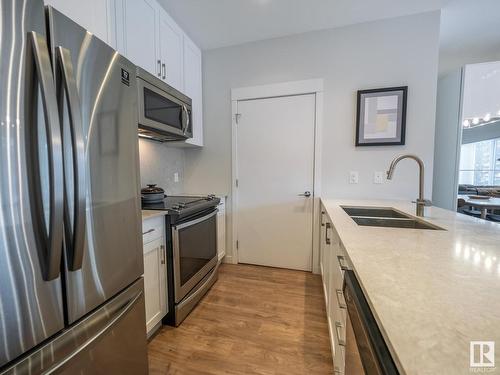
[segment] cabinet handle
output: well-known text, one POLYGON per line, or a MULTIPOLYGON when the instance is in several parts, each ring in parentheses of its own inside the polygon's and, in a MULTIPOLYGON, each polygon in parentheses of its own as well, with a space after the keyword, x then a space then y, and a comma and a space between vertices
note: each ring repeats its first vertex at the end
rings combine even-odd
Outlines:
POLYGON ((157 73, 158 77, 161 77, 161 60, 157 60, 157 68, 158 66, 157 73))
POLYGON ((162 63, 162 79, 166 79, 166 64, 164 63, 162 63))
POLYGON ((343 271, 349 270, 349 268, 345 262, 345 257, 343 256, 337 256, 340 267, 343 271))
POLYGON ((165 252, 165 248, 162 244, 160 247, 161 251, 161 264, 165 264, 166 256, 165 252))
POLYGON ((151 229, 147 231, 142 233, 144 235, 151 233, 155 231, 154 227, 153 229, 151 229))
POLYGON ((329 245, 331 242, 330 238, 328 236, 328 231, 331 227, 331 224, 327 222, 326 224, 325 235, 325 243, 329 245))
POLYGON ((346 346, 346 343, 345 338, 342 338, 341 335, 340 331, 343 327, 342 323, 341 323, 337 321, 335 323, 336 334, 337 336, 337 341, 340 346, 346 346))
POLYGON ((337 289, 336 291, 338 303, 340 308, 345 309, 347 308, 346 301, 345 303, 345 298, 343 294, 342 290, 337 289))

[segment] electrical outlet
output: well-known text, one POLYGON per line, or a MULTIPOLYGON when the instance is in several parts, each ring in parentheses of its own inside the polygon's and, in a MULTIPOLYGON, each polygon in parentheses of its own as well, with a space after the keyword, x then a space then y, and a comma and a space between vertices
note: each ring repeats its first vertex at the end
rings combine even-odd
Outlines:
POLYGON ((179 174, 180 173, 176 172, 174 174, 174 182, 179 182, 179 174))
POLYGON ((375 171, 374 174, 374 184, 382 184, 384 181, 384 172, 379 171, 375 171))
POLYGON ((359 180, 359 173, 356 171, 351 171, 349 175, 349 183, 352 184, 358 184, 359 180))

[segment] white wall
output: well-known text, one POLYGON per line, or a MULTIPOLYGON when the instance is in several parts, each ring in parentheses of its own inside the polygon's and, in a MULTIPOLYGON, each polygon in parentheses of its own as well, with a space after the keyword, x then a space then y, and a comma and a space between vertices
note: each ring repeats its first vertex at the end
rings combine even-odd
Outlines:
POLYGON ((183 177, 184 179, 184 162, 185 158, 183 149, 170 146, 166 143, 160 143, 139 138, 140 171, 141 179, 141 187, 145 187, 148 184, 156 184, 165 189, 167 194, 178 194, 184 192, 183 177), (174 173, 179 173, 179 182, 174 182, 174 173))
POLYGON ((411 152, 420 155, 426 163, 426 194, 430 198, 432 175, 440 13, 436 11, 422 14, 269 40, 213 50, 204 52, 203 81, 205 147, 201 150, 186 150, 185 191, 190 192, 229 192, 231 185, 231 109, 230 88, 323 77, 325 83, 324 98, 323 163, 323 195, 341 197, 366 197, 414 199, 417 195, 417 166, 408 161, 401 162, 392 182, 379 185, 373 184, 373 172, 386 170, 392 158, 397 154, 411 152), (354 148, 356 91, 361 89, 408 85, 407 142, 405 146, 354 148), (348 185, 348 175, 351 170, 359 171, 359 185, 348 185))

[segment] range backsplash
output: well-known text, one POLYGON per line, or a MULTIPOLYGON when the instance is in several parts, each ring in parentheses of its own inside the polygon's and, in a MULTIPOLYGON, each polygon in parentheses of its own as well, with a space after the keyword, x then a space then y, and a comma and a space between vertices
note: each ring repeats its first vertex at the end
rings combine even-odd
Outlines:
POLYGON ((140 169, 141 179, 141 188, 153 183, 164 188, 167 194, 178 194, 184 192, 183 180, 184 176, 185 154, 184 149, 170 146, 165 143, 160 143, 139 138, 140 169), (179 173, 179 182, 174 182, 174 173, 179 173))

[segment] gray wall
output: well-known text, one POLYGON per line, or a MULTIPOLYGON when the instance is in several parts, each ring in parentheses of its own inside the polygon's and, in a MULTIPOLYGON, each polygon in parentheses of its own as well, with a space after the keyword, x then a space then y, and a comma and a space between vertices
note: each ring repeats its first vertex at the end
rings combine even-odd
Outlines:
POLYGON ((160 143, 139 138, 140 167, 141 181, 141 187, 145 187, 148 184, 156 184, 165 189, 167 194, 178 194, 184 192, 183 180, 184 174, 184 149, 171 147, 166 143, 160 143), (179 182, 174 182, 174 172, 179 173, 179 182))
POLYGON ((458 189, 458 177, 457 175, 459 160, 458 146, 461 141, 461 104, 462 70, 459 69, 439 79, 438 83, 437 98, 436 125, 434 161, 433 192, 432 199, 434 205, 447 209, 454 210, 456 207, 456 193, 458 189))
POLYGON ((432 179, 436 91, 437 79, 440 12, 431 12, 415 15, 274 39, 207 51, 203 55, 204 138, 205 146, 202 150, 186 150, 185 192, 230 192, 231 182, 231 109, 230 88, 316 78, 324 79, 323 175, 323 196, 414 199, 417 195, 417 166, 406 160, 400 165, 392 182, 379 185, 373 184, 373 172, 386 170, 392 158, 397 154, 411 152, 420 155, 426 163, 426 194, 430 198, 432 179), (407 146, 354 148, 356 91, 361 89, 408 85, 407 146), (348 171, 359 171, 359 185, 348 185, 348 171))

